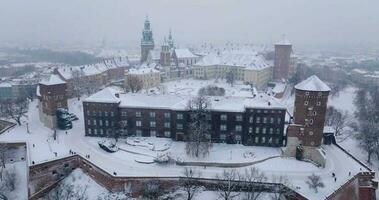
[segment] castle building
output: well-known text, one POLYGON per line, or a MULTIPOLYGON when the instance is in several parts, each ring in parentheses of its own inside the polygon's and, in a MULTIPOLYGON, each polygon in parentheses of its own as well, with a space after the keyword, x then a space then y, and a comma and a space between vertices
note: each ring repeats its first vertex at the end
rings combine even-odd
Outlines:
POLYGON ((289 156, 295 156, 296 154, 297 148, 302 148, 304 158, 311 160, 323 166, 325 165, 325 156, 321 150, 320 147, 322 143, 324 126, 328 97, 330 89, 325 83, 320 80, 317 76, 313 75, 295 86, 295 103, 293 117, 293 123, 288 126, 287 130, 288 142, 284 153, 289 156))
POLYGON ((281 41, 275 44, 275 45, 274 66, 273 75, 274 80, 278 80, 287 79, 290 72, 291 58, 292 49, 292 45, 289 40, 285 39, 282 40, 284 41, 281 41))
POLYGON ((144 28, 142 32, 141 45, 141 63, 147 61, 147 58, 150 51, 154 49, 154 45, 153 34, 150 26, 150 22, 148 18, 147 17, 144 24, 144 28))
POLYGON ((257 52, 251 51, 247 51, 239 50, 237 51, 229 51, 214 53, 209 54, 205 56, 198 62, 193 66, 193 76, 199 79, 222 78, 226 78, 227 74, 231 72, 235 75, 235 80, 243 81, 245 83, 252 84, 258 88, 263 88, 271 80, 272 74, 272 63, 264 58, 262 55, 257 54, 257 52))
POLYGON ((125 88, 130 89, 132 88, 130 87, 136 87, 139 89, 146 89, 159 86, 159 85, 161 81, 161 72, 156 69, 156 64, 154 63, 146 64, 148 63, 144 63, 138 68, 132 68, 128 70, 125 70, 125 77, 124 84, 125 88))
POLYGON ((47 79, 40 81, 37 90, 38 104, 40 121, 47 127, 54 129, 57 127, 57 121, 56 112, 58 108, 68 108, 67 101, 67 85, 65 81, 61 79, 58 75, 52 74, 47 79))
MULTIPOLYGON (((187 107, 189 100, 193 98, 192 96, 166 95, 152 95, 136 93, 120 93, 110 88, 106 88, 83 100, 83 107, 86 136, 107 137, 111 137, 114 130, 121 130, 121 135, 130 135, 152 137, 163 137, 170 138, 174 140, 186 140, 188 134, 191 114, 187 107), (125 126, 120 129, 120 125, 125 126)), ((212 107, 207 115, 208 126, 210 131, 208 136, 212 142, 238 143, 246 145, 281 147, 286 145, 286 136, 284 133, 284 123, 286 112, 286 107, 282 105, 270 96, 262 94, 253 98, 237 97, 208 97, 212 107)))

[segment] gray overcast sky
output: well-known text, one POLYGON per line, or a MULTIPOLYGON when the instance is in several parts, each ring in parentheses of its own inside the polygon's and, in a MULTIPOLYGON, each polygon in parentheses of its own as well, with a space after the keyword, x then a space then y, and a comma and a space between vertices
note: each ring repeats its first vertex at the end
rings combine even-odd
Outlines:
POLYGON ((228 0, 96 0, 0 0, 0 44, 16 42, 18 44, 62 44, 67 45, 100 43, 104 37, 108 44, 116 44, 127 47, 138 47, 145 16, 148 14, 152 23, 156 43, 160 44, 171 26, 175 38, 182 46, 188 43, 236 41, 270 44, 280 39, 282 34, 286 35, 294 44, 305 48, 313 46, 326 48, 331 47, 339 47, 372 46, 379 45, 379 0, 228 0))

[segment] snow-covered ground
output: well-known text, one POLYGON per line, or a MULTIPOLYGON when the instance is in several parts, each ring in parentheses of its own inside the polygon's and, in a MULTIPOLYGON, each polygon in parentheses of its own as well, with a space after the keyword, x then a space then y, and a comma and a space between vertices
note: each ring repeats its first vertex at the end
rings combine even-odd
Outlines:
MULTIPOLYGON (((102 140, 98 138, 85 137, 81 101, 72 98, 69 102, 69 109, 79 117, 79 120, 73 123, 74 128, 68 131, 67 136, 65 131, 57 131, 58 138, 55 142, 52 137, 53 131, 45 127, 39 122, 37 105, 36 101, 32 102, 28 113, 29 118, 25 119, 22 126, 17 126, 4 134, 0 135, 0 141, 24 141, 28 142, 29 164, 33 161, 37 163, 62 157, 69 155, 69 150, 74 151, 81 155, 85 155, 89 154, 92 162, 110 173, 117 172, 117 176, 155 176, 166 177, 181 176, 183 172, 183 167, 178 165, 144 164, 135 161, 155 158, 158 153, 150 148, 127 145, 124 141, 120 141, 120 146, 128 151, 119 151, 115 153, 107 153, 98 146, 97 141, 102 140), (26 121, 28 121, 30 133, 26 133, 26 121), (58 153, 56 158, 54 152, 58 153)), ((300 186, 298 192, 312 199, 317 199, 328 195, 349 179, 349 171, 353 175, 359 172, 361 167, 354 161, 341 151, 335 147, 328 145, 325 149, 327 153, 327 162, 325 168, 318 168, 310 163, 298 161, 292 158, 275 158, 253 165, 267 174, 268 178, 274 175, 287 175, 295 187, 300 186), (326 187, 321 189, 317 194, 310 190, 305 184, 306 178, 312 173, 320 175, 325 183, 326 187), (338 178, 337 182, 331 177, 332 172, 336 173, 338 178)), ((252 161, 271 156, 280 154, 279 149, 263 147, 250 147, 239 145, 215 144, 208 159, 201 159, 201 161, 214 162, 241 162, 252 161)), ((189 160, 193 159, 185 155, 184 143, 180 142, 172 142, 166 139, 147 138, 147 143, 151 143, 159 149, 167 143, 170 143, 170 148, 166 151, 184 159, 189 160)), ((224 170, 224 168, 212 167, 193 167, 201 172, 203 177, 213 178, 224 170)), ((241 167, 236 170, 243 172, 247 167, 241 167)))
MULTIPOLYGON (((5 164, 5 170, 13 171, 14 170, 16 174, 15 178, 15 190, 12 191, 7 194, 6 195, 8 199, 15 199, 26 200, 28 196, 27 185, 27 166, 28 168, 26 161, 16 161, 18 162, 9 163, 5 164)), ((3 180, 0 180, 0 184, 1 182, 3 180)))
POLYGON ((64 186, 70 185, 74 186, 73 189, 73 193, 81 193, 79 194, 85 193, 87 197, 87 199, 91 200, 95 200, 101 197, 108 200, 113 200, 126 199, 125 195, 120 193, 112 193, 105 188, 94 181, 91 177, 86 174, 80 169, 75 169, 71 174, 60 182, 56 189, 63 191, 64 186))
POLYGON ((349 86, 343 90, 339 92, 339 94, 334 96, 330 96, 328 102, 328 106, 332 106, 338 109, 346 111, 351 115, 353 115, 356 110, 356 106, 354 105, 354 101, 356 94, 357 88, 349 86))

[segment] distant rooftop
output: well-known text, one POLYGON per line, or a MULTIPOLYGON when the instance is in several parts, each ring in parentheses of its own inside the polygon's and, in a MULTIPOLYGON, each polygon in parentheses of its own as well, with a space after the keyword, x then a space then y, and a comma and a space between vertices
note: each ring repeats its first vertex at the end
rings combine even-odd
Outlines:
POLYGON ((159 73, 159 71, 155 68, 159 66, 155 63, 146 63, 146 62, 142 64, 137 68, 132 68, 128 70, 128 74, 132 74, 137 75, 142 74, 155 73, 159 73))
POLYGON ((94 64, 85 65, 77 66, 66 66, 58 68, 58 72, 63 76, 63 78, 67 80, 72 78, 73 71, 77 70, 81 72, 85 76, 94 75, 102 73, 110 69, 112 69, 120 67, 126 67, 130 65, 127 57, 117 57, 119 58, 106 59, 101 62, 94 64))
POLYGON ((46 78, 39 82, 40 84, 47 85, 53 85, 63 84, 67 83, 58 76, 60 75, 52 74, 50 76, 46 78))
POLYGON ((257 70, 266 68, 272 66, 271 62, 266 60, 263 56, 254 51, 245 51, 237 50, 235 51, 225 51, 217 53, 212 53, 205 56, 197 63, 196 62, 195 66, 210 66, 221 65, 234 66, 243 67, 249 69, 257 70))
POLYGON ((327 85, 322 81, 315 75, 312 75, 303 81, 294 86, 296 87, 295 88, 299 90, 310 91, 329 91, 331 90, 329 86, 327 85))
POLYGON ((197 58, 198 56, 194 54, 188 49, 175 49, 174 51, 177 57, 177 58, 181 59, 179 58, 197 58))

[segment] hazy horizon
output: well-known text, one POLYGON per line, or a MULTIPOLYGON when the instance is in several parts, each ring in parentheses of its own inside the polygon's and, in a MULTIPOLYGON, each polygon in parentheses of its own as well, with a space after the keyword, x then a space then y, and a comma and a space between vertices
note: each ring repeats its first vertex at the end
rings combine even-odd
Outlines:
POLYGON ((108 46, 113 46, 129 48, 138 48, 145 17, 148 15, 152 25, 155 43, 159 46, 171 27, 176 43, 182 46, 189 44, 197 44, 205 42, 222 43, 229 41, 245 43, 271 44, 281 39, 283 33, 297 46, 305 49, 314 48, 334 49, 339 48, 373 48, 379 45, 378 37, 379 33, 379 16, 377 12, 379 1, 371 0, 333 0, 312 0, 308 1, 300 0, 283 1, 267 0, 263 1, 247 0, 195 0, 191 1, 177 0, 142 0, 138 1, 126 0, 68 0, 62 1, 40 0, 0 0, 0 46, 12 44, 17 45, 27 45, 98 46, 104 38, 108 46))

